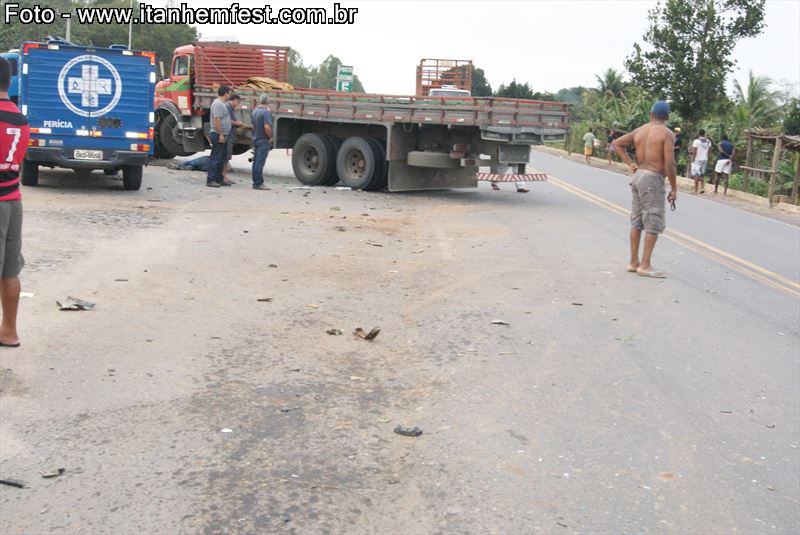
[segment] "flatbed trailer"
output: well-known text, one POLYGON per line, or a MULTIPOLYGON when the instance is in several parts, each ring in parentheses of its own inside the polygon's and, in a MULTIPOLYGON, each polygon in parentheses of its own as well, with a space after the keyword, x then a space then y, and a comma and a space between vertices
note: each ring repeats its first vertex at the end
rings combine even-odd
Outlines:
MULTIPOLYGON (((300 182, 309 185, 331 185, 340 181, 356 189, 397 191, 476 187, 478 180, 506 179, 506 173, 513 173, 517 180, 534 180, 542 178, 525 172, 530 146, 548 141, 564 141, 569 125, 569 109, 567 103, 486 97, 445 97, 360 94, 311 90, 279 91, 256 91, 240 88, 235 90, 243 99, 239 112, 241 121, 248 125, 259 95, 266 92, 270 97, 269 108, 273 116, 274 148, 293 148, 293 169, 300 182), (477 174, 479 167, 490 167, 490 173, 477 174)), ((194 94, 194 109, 207 109, 216 96, 215 92, 196 89, 194 94)), ((240 136, 251 136, 251 128, 240 129, 240 136)))

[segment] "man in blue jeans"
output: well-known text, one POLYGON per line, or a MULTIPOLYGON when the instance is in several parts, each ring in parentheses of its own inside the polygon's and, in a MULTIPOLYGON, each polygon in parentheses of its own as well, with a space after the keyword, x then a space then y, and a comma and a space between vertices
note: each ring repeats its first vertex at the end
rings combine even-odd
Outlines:
POLYGON ((229 186, 230 184, 223 179, 223 170, 227 155, 227 145, 231 130, 232 123, 226 103, 232 90, 227 86, 221 85, 218 90, 218 98, 212 103, 210 111, 210 133, 211 149, 210 162, 206 186, 211 187, 229 186))
POLYGON ((253 136, 253 146, 254 154, 252 172, 253 188, 259 190, 269 190, 264 184, 263 171, 268 155, 269 150, 273 140, 272 119, 268 106, 269 99, 267 94, 262 94, 259 99, 259 104, 252 114, 253 136))

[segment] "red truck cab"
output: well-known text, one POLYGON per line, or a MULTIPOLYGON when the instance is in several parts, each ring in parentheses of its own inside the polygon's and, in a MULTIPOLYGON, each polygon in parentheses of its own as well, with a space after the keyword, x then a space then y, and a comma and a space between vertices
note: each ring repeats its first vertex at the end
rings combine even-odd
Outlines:
MULTIPOLYGON (((245 45, 233 42, 198 42, 176 48, 172 59, 169 75, 158 83, 155 90, 156 136, 155 152, 157 157, 186 156, 205 150, 207 146, 206 136, 209 129, 208 116, 210 103, 207 95, 214 95, 220 85, 226 85, 234 89, 244 84, 247 79, 254 77, 268 78, 281 82, 288 82, 288 47, 245 45), (197 98, 200 93, 204 98, 197 98)), ((247 140, 242 139, 234 147, 234 153, 247 151, 247 140)))

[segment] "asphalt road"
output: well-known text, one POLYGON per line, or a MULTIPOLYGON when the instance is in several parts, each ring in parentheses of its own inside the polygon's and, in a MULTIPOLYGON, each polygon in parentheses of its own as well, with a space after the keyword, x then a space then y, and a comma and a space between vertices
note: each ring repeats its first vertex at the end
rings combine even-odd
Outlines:
MULTIPOLYGON (((558 178, 525 194, 487 189, 389 195, 325 189, 295 190, 285 155, 275 150, 268 163, 273 191, 257 192, 242 184, 220 190, 204 189, 202 175, 149 167, 142 192, 124 192, 100 174, 79 182, 71 172, 43 172, 39 188, 25 188, 25 270, 21 319, 22 349, 0 351, 0 478, 25 480, 26 489, 0 486, 0 533, 35 533, 797 533, 800 528, 800 299, 791 291, 798 278, 798 228, 685 194, 667 223, 676 233, 659 241, 653 263, 670 275, 663 282, 627 274, 627 229, 627 179, 536 152, 530 164, 558 178), (54 301, 69 294, 98 303, 92 312, 61 312, 54 301), (383 329, 372 343, 355 337, 354 327, 383 329), (392 432, 397 425, 422 428, 423 435, 411 439, 392 432), (39 470, 66 468, 58 478, 42 479, 39 470)), ((245 162, 239 157, 237 177, 246 182, 245 162)))

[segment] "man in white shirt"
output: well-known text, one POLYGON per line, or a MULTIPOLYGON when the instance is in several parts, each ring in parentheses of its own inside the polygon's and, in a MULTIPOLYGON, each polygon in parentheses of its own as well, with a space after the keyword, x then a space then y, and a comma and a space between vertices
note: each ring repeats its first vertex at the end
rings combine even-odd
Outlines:
POLYGON ((712 146, 712 142, 705 137, 705 130, 701 129, 699 132, 699 137, 695 139, 690 150, 690 156, 692 160, 691 171, 692 178, 694 179, 694 194, 703 194, 705 185, 704 180, 704 176, 706 172, 709 151, 712 146))

